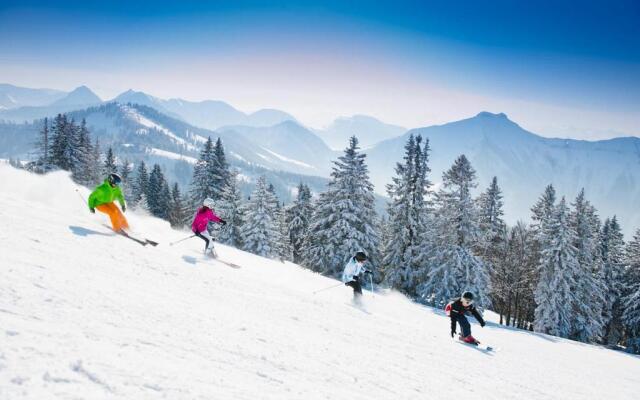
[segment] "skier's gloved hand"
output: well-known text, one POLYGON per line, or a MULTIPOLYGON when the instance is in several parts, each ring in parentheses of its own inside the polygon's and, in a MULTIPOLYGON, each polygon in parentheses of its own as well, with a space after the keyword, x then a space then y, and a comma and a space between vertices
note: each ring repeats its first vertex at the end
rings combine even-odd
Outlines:
POLYGON ((369 270, 364 270, 364 273, 367 274, 371 274, 373 273, 369 270))
POLYGON ((90 212, 93 213, 95 213, 95 208, 90 208, 90 212))
POLYGON ((226 221, 221 219, 220 222, 221 225, 225 226, 227 223, 226 221))
POLYGON ((123 204, 122 207, 122 212, 124 213, 126 210, 126 205, 123 204))
POLYGON ((483 327, 487 324, 483 321, 480 322, 481 327, 483 327))

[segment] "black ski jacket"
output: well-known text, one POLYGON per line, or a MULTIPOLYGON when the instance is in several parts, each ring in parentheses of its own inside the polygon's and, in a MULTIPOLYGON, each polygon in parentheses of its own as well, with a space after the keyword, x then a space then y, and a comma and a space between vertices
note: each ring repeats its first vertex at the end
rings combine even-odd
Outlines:
POLYGON ((462 304, 461 299, 458 298, 451 303, 450 317, 451 319, 451 327, 452 331, 456 331, 456 324, 458 317, 463 316, 466 312, 470 312, 483 327, 486 324, 482 317, 479 313, 474 305, 472 304, 466 307, 462 304))

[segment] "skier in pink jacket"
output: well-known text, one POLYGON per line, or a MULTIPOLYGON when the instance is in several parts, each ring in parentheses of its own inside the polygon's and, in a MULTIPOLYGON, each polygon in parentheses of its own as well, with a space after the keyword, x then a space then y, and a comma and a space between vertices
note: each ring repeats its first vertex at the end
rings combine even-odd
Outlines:
POLYGON ((213 239, 210 235, 208 229, 208 223, 211 222, 219 223, 225 226, 226 222, 214 213, 213 208, 214 201, 210 198, 206 198, 203 202, 203 206, 196 212, 192 225, 192 230, 194 234, 204 240, 206 244, 205 247, 205 254, 209 254, 210 256, 215 257, 215 254, 213 246, 213 239))

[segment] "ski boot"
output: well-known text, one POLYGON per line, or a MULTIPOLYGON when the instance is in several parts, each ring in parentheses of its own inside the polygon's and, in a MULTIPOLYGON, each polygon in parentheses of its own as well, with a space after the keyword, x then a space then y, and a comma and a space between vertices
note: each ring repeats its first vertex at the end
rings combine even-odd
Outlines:
POLYGON ((461 335, 459 336, 459 340, 465 343, 474 345, 478 345, 480 342, 475 339, 472 335, 469 335, 465 337, 461 335))

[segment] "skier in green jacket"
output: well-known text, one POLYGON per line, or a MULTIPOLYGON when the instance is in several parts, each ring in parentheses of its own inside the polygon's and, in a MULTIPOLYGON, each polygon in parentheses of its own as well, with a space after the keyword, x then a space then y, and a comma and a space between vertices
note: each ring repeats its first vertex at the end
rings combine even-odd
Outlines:
POLYGON ((96 208, 101 212, 107 214, 110 218, 113 230, 119 232, 125 229, 129 228, 128 222, 122 213, 126 210, 126 203, 120 187, 121 177, 115 173, 111 173, 102 184, 96 187, 89 197, 88 204, 90 211, 94 214, 96 208), (114 204, 114 200, 118 200, 123 212, 114 204))

